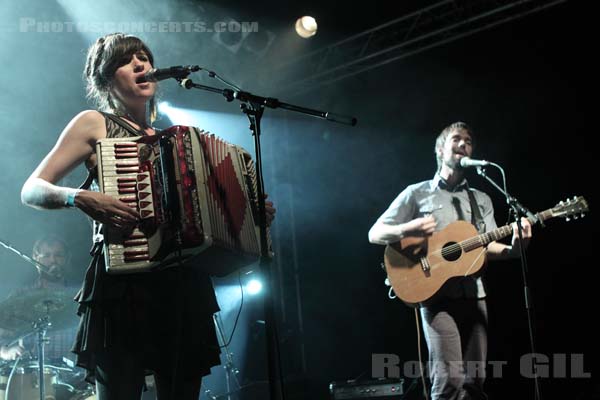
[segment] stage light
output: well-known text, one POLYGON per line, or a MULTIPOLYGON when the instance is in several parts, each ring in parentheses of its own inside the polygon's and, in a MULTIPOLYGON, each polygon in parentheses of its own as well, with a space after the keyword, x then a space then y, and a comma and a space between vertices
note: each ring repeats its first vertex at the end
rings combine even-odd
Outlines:
POLYGON ((262 288, 262 282, 256 279, 251 279, 246 285, 246 289, 247 293, 251 295, 255 295, 261 292, 262 288))
POLYGON ((296 21, 295 28, 297 34, 303 38, 309 38, 315 35, 317 31, 317 22, 313 17, 309 16, 303 16, 296 21))

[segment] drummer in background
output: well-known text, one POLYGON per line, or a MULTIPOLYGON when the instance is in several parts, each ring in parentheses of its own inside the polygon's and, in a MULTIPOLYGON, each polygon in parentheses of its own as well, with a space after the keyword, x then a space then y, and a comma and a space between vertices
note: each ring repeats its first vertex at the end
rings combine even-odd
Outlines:
MULTIPOLYGON (((32 284, 20 289, 11 296, 25 294, 34 290, 41 289, 68 289, 65 276, 70 262, 70 253, 67 245, 62 239, 51 235, 40 238, 33 245, 32 257, 35 261, 46 267, 46 273, 39 270, 36 279, 32 284)), ((70 349, 76 334, 76 328, 77 318, 74 316, 73 327, 56 331, 48 330, 49 343, 45 345, 45 355, 48 360, 57 359, 62 360, 63 357, 71 356, 70 349)), ((0 346, 0 359, 7 360, 13 360, 26 353, 26 349, 17 343, 11 346, 0 346)), ((25 346, 28 350, 32 350, 36 347, 29 345, 26 340, 25 346)))
POLYGON ((67 284, 65 276, 70 262, 70 252, 65 242, 59 238, 54 236, 46 236, 36 241, 33 247, 33 253, 32 258, 37 262, 47 267, 47 273, 42 273, 38 272, 37 280, 33 287, 36 288, 65 288, 67 284))

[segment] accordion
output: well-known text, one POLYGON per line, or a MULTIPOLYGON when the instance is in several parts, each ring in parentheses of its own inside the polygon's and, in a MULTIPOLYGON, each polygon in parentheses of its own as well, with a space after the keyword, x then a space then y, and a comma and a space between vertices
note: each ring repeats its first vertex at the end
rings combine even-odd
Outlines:
MULTIPOLYGON (((98 180, 100 191, 124 202, 138 210, 142 220, 132 232, 124 233, 109 226, 104 226, 104 253, 107 272, 115 274, 141 272, 180 264, 191 260, 212 275, 223 276, 257 261, 261 254, 256 172, 251 156, 243 148, 228 143, 211 134, 193 127, 174 126, 154 136, 103 139, 97 142, 98 180)), ((269 235, 267 231, 269 256, 272 256, 269 235)))

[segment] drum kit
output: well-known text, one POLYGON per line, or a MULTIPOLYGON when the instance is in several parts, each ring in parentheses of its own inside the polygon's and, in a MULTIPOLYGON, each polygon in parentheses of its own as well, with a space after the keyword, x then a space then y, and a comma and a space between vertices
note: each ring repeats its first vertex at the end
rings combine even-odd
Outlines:
POLYGON ((73 294, 67 290, 41 288, 24 291, 13 295, 0 303, 0 341, 12 346, 29 337, 33 337, 37 350, 38 357, 18 357, 13 361, 4 361, 0 366, 0 400, 89 400, 96 399, 93 389, 84 379, 84 372, 73 365, 69 360, 47 363, 44 357, 44 346, 48 341, 46 334, 50 331, 73 328, 76 321, 76 304, 73 300, 73 294))

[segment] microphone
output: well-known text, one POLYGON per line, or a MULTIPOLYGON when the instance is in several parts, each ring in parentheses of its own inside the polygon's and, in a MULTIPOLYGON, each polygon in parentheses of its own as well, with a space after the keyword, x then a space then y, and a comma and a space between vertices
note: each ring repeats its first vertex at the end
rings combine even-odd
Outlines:
POLYGON ((473 167, 481 167, 486 166, 491 164, 491 163, 485 160, 480 160, 472 159, 468 157, 464 157, 460 159, 460 165, 462 168, 473 167))
POLYGON ((175 66, 167 68, 162 68, 160 69, 154 68, 150 70, 140 78, 139 78, 137 83, 150 82, 155 82, 171 78, 180 79, 186 78, 190 73, 195 72, 201 69, 198 65, 189 65, 187 66, 175 66))

